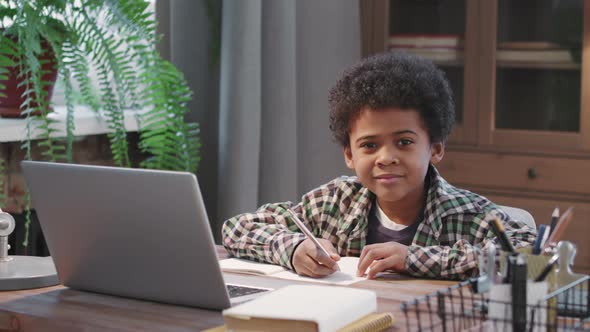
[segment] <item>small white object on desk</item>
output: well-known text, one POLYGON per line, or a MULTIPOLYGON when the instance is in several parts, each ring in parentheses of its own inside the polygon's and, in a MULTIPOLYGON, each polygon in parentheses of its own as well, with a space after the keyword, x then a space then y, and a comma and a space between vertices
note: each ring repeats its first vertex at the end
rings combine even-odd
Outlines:
POLYGON ((0 210, 0 291, 26 289, 53 286, 59 284, 56 270, 51 257, 19 256, 9 256, 8 253, 9 248, 8 237, 13 231, 15 227, 15 219, 9 214, 0 210))

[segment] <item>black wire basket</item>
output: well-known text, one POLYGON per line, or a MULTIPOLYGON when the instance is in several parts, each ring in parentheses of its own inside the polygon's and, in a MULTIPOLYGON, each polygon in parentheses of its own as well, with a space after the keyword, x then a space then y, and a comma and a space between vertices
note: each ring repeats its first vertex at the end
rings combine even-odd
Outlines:
POLYGON ((513 302, 494 301, 489 299, 489 292, 481 293, 473 293, 471 281, 464 281, 447 288, 413 300, 402 303, 401 308, 406 319, 408 331, 532 331, 590 331, 590 276, 584 276, 579 279, 548 294, 535 304, 522 303, 522 307, 513 306, 513 302), (489 315, 492 310, 496 315, 489 315))

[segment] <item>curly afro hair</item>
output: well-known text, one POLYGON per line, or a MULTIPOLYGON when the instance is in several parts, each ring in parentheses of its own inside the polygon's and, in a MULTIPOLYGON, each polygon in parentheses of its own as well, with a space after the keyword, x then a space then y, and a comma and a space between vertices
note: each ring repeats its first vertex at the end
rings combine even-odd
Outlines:
POLYGON ((455 118, 455 108, 450 87, 444 72, 436 67, 431 61, 409 54, 401 52, 386 52, 362 60, 344 72, 329 92, 330 120, 330 128, 335 139, 343 146, 349 146, 349 132, 352 123, 364 108, 369 108, 377 111, 389 108, 413 109, 418 111, 427 128, 431 143, 445 142, 452 128, 455 118))

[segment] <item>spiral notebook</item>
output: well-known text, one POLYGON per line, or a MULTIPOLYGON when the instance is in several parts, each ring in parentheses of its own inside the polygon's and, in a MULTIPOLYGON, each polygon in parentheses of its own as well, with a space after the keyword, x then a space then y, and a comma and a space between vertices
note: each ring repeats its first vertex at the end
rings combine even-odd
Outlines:
MULTIPOLYGON (((392 313, 372 313, 361 318, 353 322, 338 330, 338 332, 376 332, 383 331, 393 326, 395 321, 394 317, 392 313)), ((222 325, 217 327, 205 330, 202 332, 224 332, 228 331, 225 325, 222 325)), ((317 331, 314 326, 312 327, 313 331, 317 331)))

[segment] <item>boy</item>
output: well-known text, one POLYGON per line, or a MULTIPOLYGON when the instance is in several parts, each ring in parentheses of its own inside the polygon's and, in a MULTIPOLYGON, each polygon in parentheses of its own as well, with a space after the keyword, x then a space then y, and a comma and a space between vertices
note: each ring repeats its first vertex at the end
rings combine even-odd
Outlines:
POLYGON ((462 279, 478 274, 476 248, 495 244, 496 239, 486 215, 493 212, 499 216, 515 248, 531 244, 536 232, 521 222, 515 221, 484 197, 452 186, 441 177, 434 166, 443 158, 445 143, 454 122, 454 105, 449 85, 443 73, 427 60, 403 53, 385 53, 361 61, 345 72, 330 91, 330 127, 336 140, 342 145, 346 165, 356 173, 356 177, 340 177, 304 195, 301 202, 295 206, 290 202, 266 204, 252 214, 242 214, 227 220, 222 228, 224 246, 234 256, 281 265, 303 275, 320 278, 336 271, 340 256, 360 256, 357 274, 374 278, 377 273, 388 270, 406 273, 419 277, 462 279), (291 213, 295 213, 316 236, 331 255, 326 257, 299 231, 292 220, 291 213))

